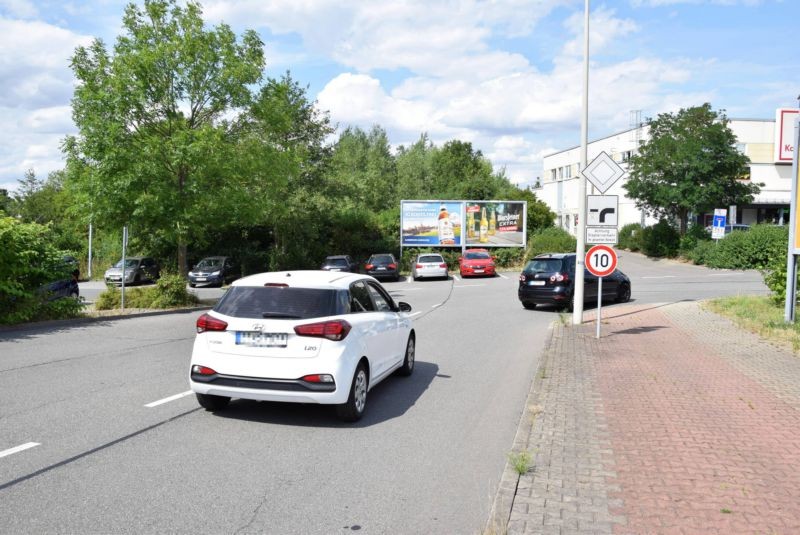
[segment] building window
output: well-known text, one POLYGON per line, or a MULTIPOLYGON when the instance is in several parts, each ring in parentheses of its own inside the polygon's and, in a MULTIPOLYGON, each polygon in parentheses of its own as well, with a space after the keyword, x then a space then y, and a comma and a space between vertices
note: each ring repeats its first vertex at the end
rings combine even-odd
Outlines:
POLYGON ((571 178, 572 176, 572 165, 569 165, 565 167, 565 178, 571 178))
POLYGON ((627 151, 623 151, 622 154, 622 162, 628 162, 633 154, 633 150, 629 150, 627 151))
POLYGON ((564 175, 563 171, 563 167, 559 167, 558 170, 558 177, 559 179, 563 179, 563 175, 564 175))
POLYGON ((551 180, 554 181, 555 181, 557 177, 556 174, 556 169, 552 169, 550 170, 551 176, 551 180))

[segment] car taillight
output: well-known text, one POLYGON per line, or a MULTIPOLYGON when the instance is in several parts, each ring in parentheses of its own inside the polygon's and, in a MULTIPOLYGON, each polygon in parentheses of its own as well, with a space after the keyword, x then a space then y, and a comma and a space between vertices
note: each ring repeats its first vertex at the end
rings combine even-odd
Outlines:
POLYGON ((564 272, 565 273, 558 272, 551 276, 550 279, 551 282, 568 282, 569 278, 568 273, 564 272))
POLYGON ((415 267, 417 269, 421 269, 424 267, 420 264, 416 264, 415 267))
POLYGON ((351 330, 351 326, 347 321, 341 320, 328 321, 297 326, 293 329, 298 336, 321 337, 335 341, 340 341, 344 339, 351 330))
POLYGON ((396 269, 397 265, 395 263, 391 263, 386 266, 390 269, 396 269))
POLYGON ((374 266, 373 264, 366 264, 364 269, 371 270, 375 267, 374 266))
POLYGON ((438 265, 440 266, 438 267, 442 268, 446 268, 448 267, 446 263, 442 263, 438 265))
POLYGON ((523 274, 520 274, 519 279, 520 282, 526 282, 526 276, 523 272, 523 274))
POLYGON ((307 382, 316 383, 333 383, 334 381, 333 376, 329 374, 314 374, 310 375, 306 375, 300 379, 307 382))
POLYGON ((192 366, 192 373, 201 375, 208 376, 217 374, 218 373, 214 370, 205 366, 197 365, 192 366))
POLYGON ((202 333, 208 331, 226 331, 228 324, 224 321, 216 318, 206 313, 201 316, 197 319, 196 326, 197 333, 202 333))

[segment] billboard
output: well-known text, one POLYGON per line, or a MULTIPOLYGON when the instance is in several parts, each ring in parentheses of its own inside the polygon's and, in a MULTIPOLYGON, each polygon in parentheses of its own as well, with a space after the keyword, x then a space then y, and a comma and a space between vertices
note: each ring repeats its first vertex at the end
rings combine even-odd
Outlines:
POLYGON ((794 145, 794 123, 800 110, 793 108, 780 108, 776 110, 776 119, 774 149, 774 159, 775 163, 782 163, 791 164, 793 161, 794 145))
POLYGON ((461 225, 462 201, 401 201, 401 245, 415 247, 435 246, 448 247, 462 247, 461 225))
POLYGON ((526 213, 527 203, 523 201, 452 201, 429 200, 425 201, 401 201, 401 247, 408 247, 526 247, 526 213))

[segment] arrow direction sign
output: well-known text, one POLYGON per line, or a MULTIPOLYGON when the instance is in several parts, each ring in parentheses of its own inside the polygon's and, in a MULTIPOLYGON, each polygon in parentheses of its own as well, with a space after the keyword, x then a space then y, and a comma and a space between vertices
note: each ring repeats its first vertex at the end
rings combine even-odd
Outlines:
POLYGON ((615 182, 626 173, 606 152, 601 152, 582 172, 583 176, 601 193, 605 193, 615 182))
POLYGON ((599 226, 618 227, 618 196, 612 195, 607 196, 603 195, 587 195, 587 226, 599 226))

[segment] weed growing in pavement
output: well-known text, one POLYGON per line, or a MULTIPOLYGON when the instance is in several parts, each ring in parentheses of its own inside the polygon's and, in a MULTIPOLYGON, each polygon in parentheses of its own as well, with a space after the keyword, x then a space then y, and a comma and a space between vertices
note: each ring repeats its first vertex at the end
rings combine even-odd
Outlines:
POLYGON ((793 324, 784 322, 784 307, 775 305, 768 296, 736 296, 734 297, 718 298, 705 302, 705 307, 709 310, 728 318, 739 326, 768 340, 789 345, 795 353, 800 352, 800 323, 793 324))
POLYGON ((722 508, 724 509, 721 509, 721 513, 726 514, 731 514, 732 512, 732 510, 726 508, 722 508))
POLYGON ((523 451, 518 453, 513 452, 509 454, 509 459, 516 472, 520 475, 523 475, 530 471, 532 467, 532 457, 529 451, 523 451))

